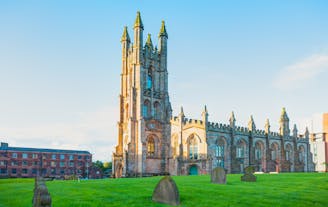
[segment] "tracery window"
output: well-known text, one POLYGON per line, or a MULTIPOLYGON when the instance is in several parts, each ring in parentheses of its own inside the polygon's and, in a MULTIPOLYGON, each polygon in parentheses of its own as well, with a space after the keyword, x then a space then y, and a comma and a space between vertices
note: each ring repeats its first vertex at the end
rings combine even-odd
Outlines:
POLYGON ((301 146, 299 148, 299 160, 300 162, 304 162, 304 148, 305 147, 301 146))
POLYGON ((218 162, 218 166, 224 168, 224 160, 223 159, 219 159, 218 162))
POLYGON ((161 110, 160 103, 159 102, 155 102, 154 104, 153 111, 153 117, 156 119, 160 119, 161 115, 160 112, 161 114, 161 110))
POLYGON ((198 144, 197 139, 193 136, 192 136, 189 141, 189 158, 192 159, 198 159, 198 144))
POLYGON ((216 145, 216 156, 219 157, 224 157, 224 145, 216 145))
POLYGON ((262 147, 260 143, 258 142, 257 141, 255 148, 255 159, 257 160, 261 160, 262 158, 262 147))
POLYGON ((155 143, 154 138, 150 137, 148 140, 147 145, 147 155, 153 157, 155 153, 155 143))
POLYGON ((237 145, 236 153, 236 157, 239 158, 244 158, 244 152, 245 146, 244 142, 240 141, 239 141, 237 145))
POLYGON ((285 157, 288 162, 291 158, 291 154, 292 154, 291 150, 291 146, 288 144, 286 147, 285 153, 285 157))
POLYGON ((143 105, 142 109, 142 113, 143 117, 148 118, 150 115, 149 111, 150 113, 150 102, 147 100, 146 100, 143 105))
POLYGON ((152 89, 152 77, 151 73, 148 73, 147 78, 147 87, 145 88, 149 89, 152 89))
POLYGON ((277 160, 278 158, 278 145, 275 143, 274 142, 271 146, 271 156, 272 160, 277 160))

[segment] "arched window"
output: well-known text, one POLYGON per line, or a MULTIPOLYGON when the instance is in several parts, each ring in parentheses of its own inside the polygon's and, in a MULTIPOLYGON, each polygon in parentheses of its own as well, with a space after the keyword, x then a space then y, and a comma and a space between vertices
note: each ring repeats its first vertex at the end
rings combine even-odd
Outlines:
POLYGON ((149 111, 150 113, 150 102, 147 100, 146 100, 143 105, 142 112, 142 114, 144 118, 148 118, 150 115, 149 111))
POLYGON ((146 88, 148 89, 152 89, 152 74, 149 72, 147 75, 147 83, 146 88))
POLYGON ((216 156, 219 157, 224 157, 224 146, 222 145, 217 145, 216 148, 216 156))
POLYGON ((292 150, 292 149, 290 145, 289 144, 286 146, 285 153, 285 157, 288 162, 291 158, 292 150))
POLYGON ((276 143, 272 143, 271 148, 271 156, 272 160, 278 160, 278 145, 276 143))
POLYGON ((304 151, 305 151, 303 146, 300 146, 299 149, 299 160, 300 162, 304 162, 304 151))
POLYGON ((221 139, 220 139, 217 144, 216 147, 216 151, 215 153, 216 157, 224 157, 224 149, 225 151, 224 146, 225 144, 223 140, 221 139))
POLYGON ((189 143, 189 158, 192 159, 198 159, 198 143, 196 137, 195 138, 193 134, 191 138, 190 136, 189 143))
POLYGON ((224 160, 223 159, 219 159, 218 162, 218 166, 224 168, 224 160))
POLYGON ((153 157, 155 153, 155 145, 154 138, 150 137, 148 140, 147 145, 147 155, 153 157))
POLYGON ((154 108, 153 113, 153 117, 156 119, 160 119, 161 115, 160 111, 161 112, 160 102, 159 104, 159 102, 155 102, 154 105, 153 110, 154 108))
POLYGON ((260 142, 257 142, 255 146, 255 159, 257 160, 261 160, 262 158, 262 146, 260 142))
POLYGON ((237 145, 236 154, 237 156, 235 157, 240 158, 244 158, 244 155, 245 143, 239 140, 237 145))

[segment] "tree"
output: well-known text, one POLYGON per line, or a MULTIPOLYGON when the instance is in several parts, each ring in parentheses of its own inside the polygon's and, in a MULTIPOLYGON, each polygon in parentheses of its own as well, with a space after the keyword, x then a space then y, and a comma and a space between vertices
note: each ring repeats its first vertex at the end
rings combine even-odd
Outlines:
POLYGON ((92 162, 94 163, 92 164, 103 172, 105 172, 107 170, 112 168, 112 162, 103 162, 98 160, 96 162, 92 162))
POLYGON ((112 167, 112 162, 104 162, 103 165, 105 169, 111 169, 112 167))
POLYGON ((95 162, 93 162, 93 166, 94 166, 101 170, 102 171, 104 171, 104 166, 103 162, 102 162, 98 160, 95 162))

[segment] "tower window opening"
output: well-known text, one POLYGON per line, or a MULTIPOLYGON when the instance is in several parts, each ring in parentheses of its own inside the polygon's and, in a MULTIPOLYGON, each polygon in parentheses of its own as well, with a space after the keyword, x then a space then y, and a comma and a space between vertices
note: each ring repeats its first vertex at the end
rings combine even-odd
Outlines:
POLYGON ((147 89, 151 89, 152 87, 152 76, 153 75, 149 74, 147 76, 147 89))

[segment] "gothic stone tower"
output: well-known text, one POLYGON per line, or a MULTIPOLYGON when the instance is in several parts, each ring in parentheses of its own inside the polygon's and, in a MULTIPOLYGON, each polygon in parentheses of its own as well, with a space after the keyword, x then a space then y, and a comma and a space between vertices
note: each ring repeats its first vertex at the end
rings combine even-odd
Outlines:
POLYGON ((113 155, 113 172, 116 177, 138 176, 156 174, 160 174, 168 171, 168 161, 170 141, 170 120, 172 112, 169 99, 168 88, 167 55, 167 41, 168 37, 163 20, 158 38, 159 48, 153 46, 150 34, 149 33, 145 45, 143 45, 143 25, 139 11, 137 15, 134 26, 134 42, 131 43, 127 28, 125 26, 121 40, 122 46, 122 65, 121 80, 120 103, 120 118, 118 124, 118 144, 113 155))

